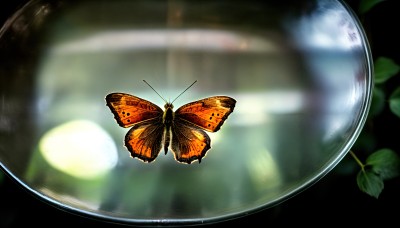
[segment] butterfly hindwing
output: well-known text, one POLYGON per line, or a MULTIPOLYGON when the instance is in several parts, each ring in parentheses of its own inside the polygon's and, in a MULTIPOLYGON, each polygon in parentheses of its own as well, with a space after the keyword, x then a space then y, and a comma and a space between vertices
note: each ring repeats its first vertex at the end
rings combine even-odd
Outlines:
POLYGON ((206 98, 193 102, 189 103, 180 107, 175 113, 175 118, 183 119, 198 126, 203 129, 212 132, 218 131, 226 119, 228 118, 229 114, 233 112, 236 102, 234 99, 226 96, 215 96, 213 97, 206 98))
POLYGON ((156 105, 146 100, 139 98, 135 96, 123 93, 111 93, 106 96, 107 105, 111 110, 116 120, 121 127, 129 127, 133 126, 133 124, 141 122, 149 119, 162 117, 163 113, 162 109, 156 105))
POLYGON ((180 121, 177 118, 171 128, 172 137, 172 141, 171 148, 177 161, 190 164, 192 162, 199 159, 199 164, 206 153, 210 148, 210 139, 208 135, 202 130, 194 126, 187 125, 185 122, 180 121))
POLYGON ((162 119, 150 119, 152 120, 142 122, 134 125, 128 132, 125 137, 125 145, 130 152, 132 157, 136 157, 145 162, 152 162, 158 155, 161 149, 164 135, 164 126, 162 123, 162 119))

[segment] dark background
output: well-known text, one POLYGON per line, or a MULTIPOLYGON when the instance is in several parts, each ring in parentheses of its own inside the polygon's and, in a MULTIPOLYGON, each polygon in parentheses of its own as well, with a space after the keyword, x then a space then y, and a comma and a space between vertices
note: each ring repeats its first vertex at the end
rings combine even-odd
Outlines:
MULTIPOLYGON (((378 200, 360 191, 357 186, 356 179, 357 170, 349 171, 348 167, 357 167, 353 158, 348 154, 335 168, 318 182, 284 202, 272 208, 259 211, 243 217, 214 224, 208 224, 203 227, 231 226, 236 225, 248 226, 253 225, 265 226, 284 225, 295 225, 322 226, 345 225, 370 226, 374 224, 385 227, 390 225, 395 227, 399 225, 400 209, 400 177, 385 182, 385 187, 378 200)), ((9 177, 0 173, 0 227, 21 227, 72 226, 77 225, 103 227, 125 227, 125 226, 84 217, 61 210, 42 201, 23 188, 9 177)), ((393 59, 396 63, 400 65, 400 55, 399 14, 398 0, 388 0, 379 4, 366 14, 360 17, 369 38, 373 57, 385 56, 393 59)), ((355 152, 363 162, 369 152, 364 150, 360 142, 365 140, 365 135, 372 135, 375 150, 382 148, 391 148, 399 154, 400 148, 397 131, 400 127, 400 118, 393 115, 387 107, 380 115, 367 121, 365 129, 354 147, 355 152)), ((0 4, 0 23, 2 24, 26 0, 3 0, 0 4)), ((387 84, 384 89, 390 92, 400 85, 399 74, 387 84)), ((356 12, 359 1, 353 0, 348 0, 347 2, 356 12)))

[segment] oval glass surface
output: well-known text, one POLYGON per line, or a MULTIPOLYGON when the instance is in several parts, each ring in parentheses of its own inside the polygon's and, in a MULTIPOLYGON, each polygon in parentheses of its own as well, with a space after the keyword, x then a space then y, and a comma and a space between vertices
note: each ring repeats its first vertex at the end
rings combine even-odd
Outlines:
POLYGON ((0 161, 2 169, 34 194, 56 206, 81 214, 120 223, 153 225, 194 224, 221 221, 243 215, 273 206, 306 188, 329 172, 346 154, 358 136, 368 113, 372 87, 372 64, 367 40, 358 20, 344 2, 331 0, 309 1, 200 1, 121 1, 56 1, 34 0, 20 9, 2 27, 0 35, 0 161), (125 134, 130 130, 119 126, 105 101, 107 94, 118 92, 131 94, 154 103, 163 109, 165 103, 143 80, 147 82, 168 101, 173 101, 190 83, 198 82, 173 102, 176 111, 182 105, 210 96, 228 96, 236 99, 236 106, 217 133, 207 133, 211 140, 211 148, 199 164, 197 160, 190 165, 176 162, 171 151, 166 154, 162 151, 152 163, 145 163, 131 156, 124 144, 125 134))

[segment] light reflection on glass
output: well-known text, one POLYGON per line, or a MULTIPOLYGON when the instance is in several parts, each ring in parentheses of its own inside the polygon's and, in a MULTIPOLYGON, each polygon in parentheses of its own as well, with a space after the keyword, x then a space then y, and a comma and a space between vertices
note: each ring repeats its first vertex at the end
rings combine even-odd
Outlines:
POLYGON ((275 114, 288 114, 300 112, 304 105, 304 95, 299 91, 292 90, 290 91, 271 91, 263 93, 248 93, 237 95, 234 97, 241 102, 239 106, 235 107, 235 114, 231 118, 232 124, 243 125, 253 125, 262 124, 270 121, 269 116, 275 114), (265 113, 269 113, 271 115, 265 115, 265 113), (281 105, 284 103, 286 105, 281 105))
POLYGON ((317 10, 314 14, 304 17, 300 20, 295 22, 296 25, 289 23, 288 28, 296 28, 296 30, 292 30, 295 36, 302 44, 301 46, 305 47, 310 46, 324 49, 341 50, 349 50, 355 48, 353 47, 361 48, 362 44, 362 40, 356 25, 354 23, 354 19, 349 16, 347 12, 342 9, 331 7, 332 2, 322 2, 318 2, 318 8, 322 10, 317 10))
POLYGON ((58 126, 48 131, 42 138, 39 144, 39 148, 42 154, 49 164, 59 170, 76 177, 86 179, 90 179, 98 177, 106 173, 116 165, 117 159, 117 151, 116 146, 112 139, 101 127, 94 123, 84 120, 75 120, 58 126))
MULTIPOLYGON (((43 188, 39 189, 42 193, 52 198, 58 199, 62 199, 63 201, 68 202, 74 205, 77 205, 83 208, 91 210, 95 210, 99 209, 100 205, 98 198, 100 198, 98 193, 92 190, 92 194, 91 196, 92 198, 96 198, 96 200, 92 200, 85 202, 83 202, 78 198, 72 195, 55 193, 55 192, 50 189, 46 188, 43 188)), ((82 192, 79 193, 82 194, 82 192)))
POLYGON ((172 48, 198 50, 203 50, 225 52, 228 50, 234 52, 239 52, 244 51, 247 53, 277 52, 278 50, 273 42, 270 42, 264 38, 252 35, 236 33, 229 31, 192 29, 190 30, 173 30, 150 29, 146 30, 138 30, 116 31, 97 33, 85 38, 81 38, 66 43, 62 43, 51 51, 60 54, 68 54, 76 52, 82 53, 89 52, 129 50, 141 49, 150 50, 148 49, 172 48))
POLYGON ((257 190, 261 190, 272 189, 278 187, 281 183, 281 178, 279 169, 277 164, 270 152, 265 148, 264 150, 252 151, 253 155, 257 159, 247 160, 247 167, 249 171, 252 182, 257 190))

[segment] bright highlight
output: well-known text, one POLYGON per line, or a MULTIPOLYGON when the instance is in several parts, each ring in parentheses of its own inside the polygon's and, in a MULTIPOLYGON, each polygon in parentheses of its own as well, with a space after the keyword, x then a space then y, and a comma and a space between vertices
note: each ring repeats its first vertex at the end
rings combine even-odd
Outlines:
POLYGON ((44 157, 50 165, 59 170, 75 177, 86 179, 92 179, 105 174, 117 164, 117 148, 111 137, 99 126, 95 123, 84 120, 76 120, 58 126, 52 129, 45 134, 40 141, 39 148, 44 157))

